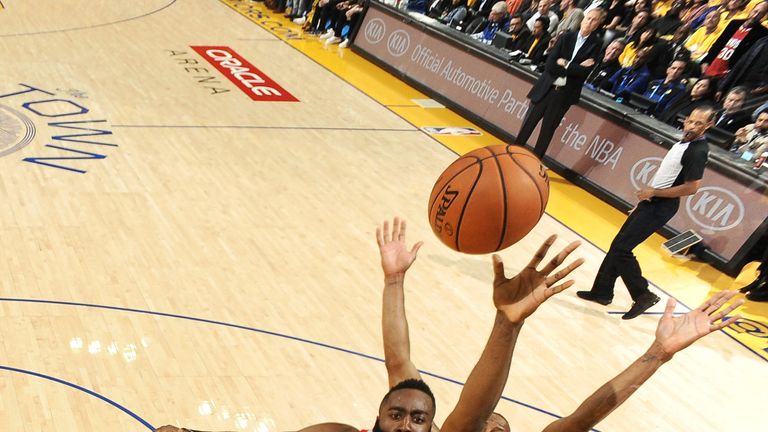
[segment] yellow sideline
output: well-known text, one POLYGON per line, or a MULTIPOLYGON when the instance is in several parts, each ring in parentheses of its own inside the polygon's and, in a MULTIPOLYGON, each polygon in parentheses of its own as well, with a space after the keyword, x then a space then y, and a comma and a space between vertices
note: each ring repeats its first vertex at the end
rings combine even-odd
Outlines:
MULTIPOLYGON (((483 132, 480 136, 432 136, 439 142, 460 155, 480 147, 504 142, 447 108, 423 108, 413 100, 430 98, 348 49, 342 49, 337 46, 327 47, 315 37, 303 34, 300 26, 267 8, 264 3, 245 0, 219 0, 299 51, 417 127, 437 126, 470 127, 483 132)), ((657 287, 693 309, 712 293, 742 286, 754 279, 757 263, 749 263, 736 279, 723 274, 709 265, 698 261, 681 261, 664 253, 660 247, 665 238, 656 234, 634 250, 643 268, 644 275, 657 287)), ((547 214, 605 251, 624 220, 626 215, 558 175, 550 171, 551 185, 550 198, 547 208, 547 214)), ((768 361, 768 303, 747 302, 739 311, 745 319, 739 327, 731 326, 725 331, 764 359, 768 361)))

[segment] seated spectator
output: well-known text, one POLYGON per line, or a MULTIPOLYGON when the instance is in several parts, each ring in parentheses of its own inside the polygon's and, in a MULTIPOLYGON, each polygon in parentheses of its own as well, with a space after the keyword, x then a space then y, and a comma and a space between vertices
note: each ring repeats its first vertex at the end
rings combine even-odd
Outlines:
POLYGON ((489 17, 492 7, 500 0, 477 0, 473 2, 467 2, 469 8, 469 12, 470 16, 475 17, 483 17, 487 19, 489 17))
POLYGON ((750 116, 741 110, 747 95, 747 90, 742 87, 733 87, 727 94, 723 101, 722 108, 718 112, 715 118, 715 127, 728 132, 735 134, 737 130, 749 124, 750 120, 750 116))
POLYGON ((768 151, 768 111, 763 111, 758 116, 754 124, 750 124, 738 130, 736 136, 734 143, 734 150, 743 160, 751 161, 757 158, 764 152, 768 151))
POLYGON ((427 10, 426 15, 433 18, 438 19, 450 10, 451 6, 451 0, 427 0, 427 10))
POLYGON ((579 31, 581 22, 584 18, 584 14, 583 10, 575 6, 575 0, 561 0, 560 5, 560 9, 562 13, 562 19, 557 26, 556 30, 558 33, 562 31, 579 31))
POLYGON ((324 40, 334 36, 331 24, 331 28, 326 31, 325 25, 329 20, 333 21, 336 15, 338 5, 345 2, 341 0, 320 0, 315 4, 315 8, 312 14, 312 18, 306 32, 310 34, 322 34, 321 39, 324 40))
POLYGON ((747 0, 726 0, 720 5, 721 7, 719 11, 714 11, 709 13, 719 13, 721 24, 724 27, 734 20, 741 20, 746 19, 748 14, 746 8, 747 0))
POLYGON ((544 17, 548 18, 549 26, 548 24, 547 33, 551 34, 555 33, 559 22, 559 18, 555 13, 550 10, 551 0, 540 0, 538 5, 537 10, 526 22, 526 25, 532 32, 535 20, 540 17, 544 17))
POLYGON ((509 16, 514 16, 512 15, 518 14, 522 12, 521 8, 523 7, 526 2, 525 0, 505 0, 507 7, 507 12, 509 16))
POLYGON ((627 45, 619 58, 619 60, 623 67, 628 67, 632 65, 638 52, 643 49, 647 48, 653 51, 657 54, 659 50, 657 34, 655 29, 647 26, 636 40, 629 40, 627 45))
POLYGON ((632 22, 634 21, 636 17, 642 13, 646 13, 648 21, 643 24, 643 26, 649 22, 651 17, 651 13, 648 0, 636 0, 632 8, 628 10, 624 17, 623 21, 616 27, 617 30, 624 31, 631 27, 632 22))
MULTIPOLYGON (((320 36, 320 40, 325 40, 325 45, 337 44, 342 42, 341 33, 348 21, 346 13, 357 5, 358 1, 362 2, 362 0, 344 0, 336 2, 334 7, 331 2, 324 10, 321 19, 326 18, 330 20, 330 26, 326 33, 320 36)), ((354 14, 358 14, 362 10, 362 6, 360 9, 354 14)))
POLYGON ((667 69, 665 79, 651 81, 643 95, 655 103, 654 108, 657 112, 662 112, 666 111, 670 104, 680 95, 685 92, 685 84, 681 78, 687 64, 686 60, 673 60, 667 69))
POLYGON ((426 14, 427 3, 426 0, 406 0, 407 2, 406 10, 422 14, 426 14))
POLYGON ((618 71, 622 68, 618 60, 619 57, 626 45, 623 39, 615 39, 606 48, 601 58, 600 62, 595 65, 585 81, 585 86, 590 89, 596 91, 601 89, 606 90, 610 90, 611 86, 609 79, 618 71))
POLYGON ((468 10, 466 6, 467 0, 451 0, 451 4, 437 19, 441 22, 452 27, 457 27, 464 21, 468 14, 468 10))
POLYGON ((666 111, 654 111, 652 115, 661 121, 676 127, 680 126, 678 118, 687 116, 697 107, 705 105, 714 105, 713 97, 716 86, 711 77, 703 77, 694 84, 689 91, 679 96, 671 103, 667 106, 666 111))
POLYGON ((623 37, 628 42, 634 41, 637 42, 644 29, 648 26, 651 18, 649 11, 640 11, 632 20, 629 27, 625 30, 616 28, 620 32, 616 35, 623 37))
POLYGON ((731 68, 749 48, 755 42, 768 34, 768 30, 760 24, 768 11, 768 3, 761 1, 751 12, 746 20, 734 20, 727 25, 712 46, 708 54, 702 61, 702 67, 704 67, 704 75, 719 78, 725 76, 731 68))
POLYGON ((546 17, 539 17, 534 23, 533 31, 531 33, 527 42, 523 45, 523 49, 521 49, 532 64, 538 64, 543 57, 544 53, 548 46, 550 37, 547 31, 548 25, 548 21, 546 17))
POLYGON ((691 53, 691 60, 697 63, 701 63, 713 44, 720 34, 720 14, 709 14, 705 20, 704 25, 698 28, 694 33, 689 36, 684 45, 691 53))
POLYGON ((757 118, 760 113, 764 111, 768 110, 768 102, 765 102, 753 111, 751 118, 755 122, 757 118))
POLYGON ((470 36, 486 44, 490 44, 493 40, 497 31, 502 30, 506 31, 507 27, 508 27, 506 19, 506 3, 503 1, 499 1, 494 4, 487 20, 479 31, 477 31, 470 36))
MULTIPOLYGON (((681 21, 689 25, 692 29, 696 29, 700 26, 693 25, 693 22, 704 14, 710 7, 708 0, 692 0, 684 7, 681 13, 681 21)), ((719 14, 718 16, 718 23, 719 21, 719 14)))
POLYGON ((653 20, 650 25, 655 28, 660 36, 671 35, 681 26, 682 22, 680 18, 680 14, 684 6, 685 2, 681 0, 676 0, 666 14, 653 20))
MULTIPOLYGON (((334 26, 334 34, 341 38, 339 48, 348 48, 351 39, 353 39, 356 33, 365 8, 364 2, 369 0, 353 0, 350 2, 351 6, 345 12, 339 15, 334 26), (349 26, 348 32, 345 37, 341 37, 342 32, 345 25, 349 26)), ((332 44, 337 42, 333 38, 326 40, 326 44, 332 44)))
POLYGON ((748 91, 748 98, 753 98, 765 95, 768 91, 768 35, 757 41, 734 65, 730 71, 723 79, 720 84, 718 91, 718 96, 736 86, 745 87, 748 91))
POLYGON ((511 51, 519 51, 526 52, 528 47, 526 44, 528 43, 531 33, 525 25, 522 17, 519 13, 511 16, 509 23, 510 44, 507 48, 511 51))
POLYGON ((624 0, 611 0, 609 4, 603 9, 606 9, 605 28, 608 29, 615 29, 624 19, 627 11, 624 0))
POLYGON ((525 22, 526 22, 537 12, 539 3, 540 0, 532 0, 530 1, 525 1, 521 8, 521 13, 525 22))
POLYGON ((613 94, 617 96, 617 99, 622 98, 632 93, 642 93, 646 88, 651 77, 651 73, 647 65, 651 51, 649 47, 641 49, 634 58, 634 63, 629 67, 625 67, 616 72, 609 80, 610 87, 609 91, 613 94))

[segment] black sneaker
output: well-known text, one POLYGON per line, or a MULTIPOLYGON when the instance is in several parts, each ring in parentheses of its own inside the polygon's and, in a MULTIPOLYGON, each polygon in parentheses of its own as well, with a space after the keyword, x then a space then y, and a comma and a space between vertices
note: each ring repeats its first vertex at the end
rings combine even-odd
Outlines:
POLYGON ((622 319, 627 320, 635 318, 643 313, 657 303, 660 299, 658 296, 650 292, 648 292, 640 296, 633 304, 629 311, 622 316, 622 319))
POLYGON ((763 284, 762 288, 751 291, 751 292, 745 296, 749 300, 759 302, 768 302, 768 286, 764 285, 763 284))
POLYGON ((577 296, 583 299, 601 304, 602 305, 608 305, 612 302, 612 298, 600 297, 596 295, 591 291, 577 291, 577 296))

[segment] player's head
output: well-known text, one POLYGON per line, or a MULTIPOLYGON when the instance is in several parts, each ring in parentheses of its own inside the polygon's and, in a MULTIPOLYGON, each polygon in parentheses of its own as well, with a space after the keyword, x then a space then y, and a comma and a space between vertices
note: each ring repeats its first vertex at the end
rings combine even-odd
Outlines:
POLYGON ((379 414, 374 427, 374 432, 397 432, 401 431, 412 432, 430 432, 436 409, 435 398, 430 388, 424 381, 415 379, 407 379, 392 387, 382 400, 379 409, 379 414))
POLYGON ((703 105, 694 109, 686 118, 683 123, 683 134, 682 141, 687 142, 695 140, 704 135, 709 128, 713 126, 715 113, 716 111, 714 107, 709 105, 703 105))
POLYGON ((510 426, 507 420, 501 414, 494 412, 489 417, 487 421, 483 432, 510 432, 510 426))

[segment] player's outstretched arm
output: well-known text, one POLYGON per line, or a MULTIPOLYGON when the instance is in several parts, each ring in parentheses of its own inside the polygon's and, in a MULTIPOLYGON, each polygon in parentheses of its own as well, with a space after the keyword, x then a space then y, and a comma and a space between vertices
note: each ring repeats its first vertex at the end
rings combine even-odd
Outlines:
POLYGON ((515 344, 523 323, 544 301, 572 285, 572 280, 557 284, 561 280, 582 264, 582 259, 576 260, 563 269, 553 274, 554 270, 579 246, 578 242, 571 243, 545 266, 542 270, 535 269, 543 260, 557 236, 552 236, 543 244, 525 269, 511 279, 505 277, 503 260, 497 255, 493 255, 494 279, 493 298, 497 311, 492 331, 480 358, 468 378, 456 406, 443 425, 442 432, 471 432, 482 431, 488 418, 499 401, 507 379, 515 344))
POLYGON ((407 271, 415 260, 419 249, 423 243, 419 241, 408 250, 406 243, 406 221, 395 216, 390 230, 388 221, 384 221, 382 226, 377 227, 376 236, 381 258, 381 264, 384 275, 384 285, 382 307, 382 330, 386 365, 390 388, 408 378, 421 379, 420 374, 410 358, 410 351, 409 330, 405 312, 404 297, 404 279, 407 271))
POLYGON ((647 351, 620 374, 601 387, 581 404, 573 414, 556 421, 545 428, 543 432, 587 432, 630 397, 642 384, 656 372, 660 366, 668 361, 677 353, 708 334, 721 329, 741 318, 737 315, 726 320, 721 319, 745 302, 742 298, 719 312, 721 307, 738 293, 734 291, 723 291, 711 297, 695 310, 680 316, 672 316, 676 303, 674 299, 669 299, 664 313, 657 327, 655 340, 647 351))

